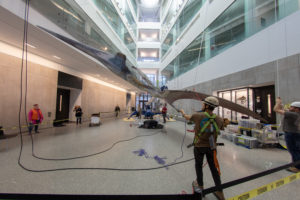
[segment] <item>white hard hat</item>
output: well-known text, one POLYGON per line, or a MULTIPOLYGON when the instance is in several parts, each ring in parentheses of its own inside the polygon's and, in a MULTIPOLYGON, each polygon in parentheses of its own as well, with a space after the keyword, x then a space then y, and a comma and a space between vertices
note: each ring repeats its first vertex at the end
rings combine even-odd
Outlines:
POLYGON ((217 98, 212 96, 208 96, 210 97, 206 97, 204 100, 204 103, 211 106, 216 107, 220 106, 219 105, 219 102, 217 98))
POLYGON ((299 101, 297 102, 292 102, 290 106, 296 107, 300 108, 300 102, 299 101))

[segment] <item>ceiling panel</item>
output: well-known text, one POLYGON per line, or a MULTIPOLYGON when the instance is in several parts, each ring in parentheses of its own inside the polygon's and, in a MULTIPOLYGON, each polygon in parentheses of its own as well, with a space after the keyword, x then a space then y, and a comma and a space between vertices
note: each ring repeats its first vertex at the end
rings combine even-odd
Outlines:
MULTIPOLYGON (((138 89, 126 81, 114 74, 109 70, 101 63, 95 59, 68 45, 64 43, 58 39, 36 27, 32 25, 29 25, 28 30, 27 42, 37 48, 28 47, 28 52, 35 54, 53 62, 60 64, 64 66, 82 73, 93 77, 103 81, 131 91, 138 91, 138 89), (60 57, 61 59, 54 58, 54 55, 60 57)), ((0 6, 0 40, 6 43, 19 48, 22 49, 23 34, 24 26, 24 21, 7 10, 0 6)))

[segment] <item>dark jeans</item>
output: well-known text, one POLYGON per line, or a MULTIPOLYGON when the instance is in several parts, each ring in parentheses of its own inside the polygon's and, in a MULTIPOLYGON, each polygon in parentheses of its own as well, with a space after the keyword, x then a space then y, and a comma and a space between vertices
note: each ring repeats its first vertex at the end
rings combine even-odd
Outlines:
POLYGON ((76 117, 76 124, 80 123, 81 125, 81 115, 80 117, 76 117))
POLYGON ((202 170, 204 155, 206 155, 206 157, 211 173, 216 186, 217 186, 221 185, 221 181, 220 176, 214 162, 214 157, 213 150, 210 149, 210 147, 196 147, 194 148, 195 166, 197 178, 197 181, 199 185, 199 186, 203 186, 203 168, 202 170))
MULTIPOLYGON (((288 150, 291 155, 293 163, 300 160, 300 134, 296 133, 285 132, 285 139, 287 147, 288 150)), ((300 169, 300 164, 295 166, 296 168, 300 169)))
POLYGON ((166 122, 166 113, 162 113, 163 117, 163 120, 165 124, 166 122))
POLYGON ((31 133, 33 129, 33 127, 34 127, 36 134, 38 131, 38 125, 40 124, 36 123, 38 124, 29 123, 28 130, 29 128, 29 133, 31 133))

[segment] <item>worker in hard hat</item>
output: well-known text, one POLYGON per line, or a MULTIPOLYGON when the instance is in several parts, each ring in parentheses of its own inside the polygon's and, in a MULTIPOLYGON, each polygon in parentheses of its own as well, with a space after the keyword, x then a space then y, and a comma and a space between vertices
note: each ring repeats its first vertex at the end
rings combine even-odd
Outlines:
MULTIPOLYGON (((282 101, 280 97, 276 98, 276 103, 273 110, 279 114, 283 115, 283 130, 285 134, 285 139, 287 147, 288 150, 291 155, 292 159, 293 162, 300 161, 300 102, 298 101, 291 103, 289 110, 284 110, 282 103, 282 101)), ((300 164, 297 165, 293 167, 289 167, 287 170, 291 172, 296 173, 300 172, 300 164)))
MULTIPOLYGON (((195 164, 197 179, 192 183, 194 191, 202 194, 203 188, 203 172, 202 167, 203 163, 204 155, 206 155, 207 161, 210 169, 216 186, 221 186, 220 171, 218 161, 216 155, 216 141, 220 130, 224 128, 223 123, 223 119, 217 115, 213 114, 214 109, 219 106, 219 102, 217 98, 212 96, 210 96, 204 99, 202 107, 202 112, 191 115, 186 115, 184 111, 180 110, 183 116, 186 120, 193 121, 195 124, 194 148, 195 164)), ((225 198, 222 190, 220 190, 213 193, 220 200, 225 200, 225 198)))

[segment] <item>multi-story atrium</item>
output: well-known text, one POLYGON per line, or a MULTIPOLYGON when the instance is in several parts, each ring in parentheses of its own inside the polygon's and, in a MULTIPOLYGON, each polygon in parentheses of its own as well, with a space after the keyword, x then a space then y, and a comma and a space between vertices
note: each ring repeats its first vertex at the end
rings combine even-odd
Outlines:
MULTIPOLYGON (((243 199, 298 199, 300 169, 294 166, 296 174, 286 170, 293 166, 281 167, 300 159, 300 140, 295 138, 292 151, 286 133, 285 115, 276 114, 276 97, 281 98, 285 111, 300 101, 300 0, 94 0, 0 0, 0 99, 0 161, 2 165, 0 198, 11 199, 24 199, 35 198, 27 194, 40 194, 85 195, 80 197, 89 199, 93 195, 125 195, 135 195, 127 198, 190 199, 193 193, 192 182, 200 174, 196 174, 193 148, 185 148, 193 141, 195 124, 187 123, 178 110, 183 109, 189 116, 202 110, 201 97, 183 98, 167 105, 167 122, 163 123, 162 110, 167 100, 156 98, 154 93, 149 92, 149 88, 162 92, 177 90, 215 96, 248 109, 266 120, 260 121, 229 108, 220 101, 220 106, 214 110, 215 114, 228 121, 229 125, 219 133, 218 142, 225 146, 218 147, 218 158, 221 169, 221 181, 225 183, 275 168, 282 167, 272 173, 223 189, 226 198, 243 199), (163 129, 151 130, 140 128, 150 111, 152 117, 163 125, 163 129), (58 34, 73 42, 68 43, 55 36, 58 34), (31 122, 32 116, 38 116, 37 125, 31 122), (99 54, 113 60, 98 59, 99 54), (38 105, 42 114, 34 111, 38 105), (143 116, 131 117, 136 112, 143 116), (4 194, 21 194, 17 197, 4 194), (120 68, 111 70, 111 66, 120 68), (119 56, 126 62, 119 61, 119 56), (121 67, 125 64, 127 71, 121 67), (89 50, 84 51, 82 45, 89 50)), ((203 165, 205 199, 217 199, 207 188, 215 186, 209 166, 203 165)), ((125 196, 110 196, 109 198, 125 198, 125 196)), ((300 126, 299 116, 295 126, 300 126)), ((70 196, 60 196, 60 198, 73 198, 70 196)))

